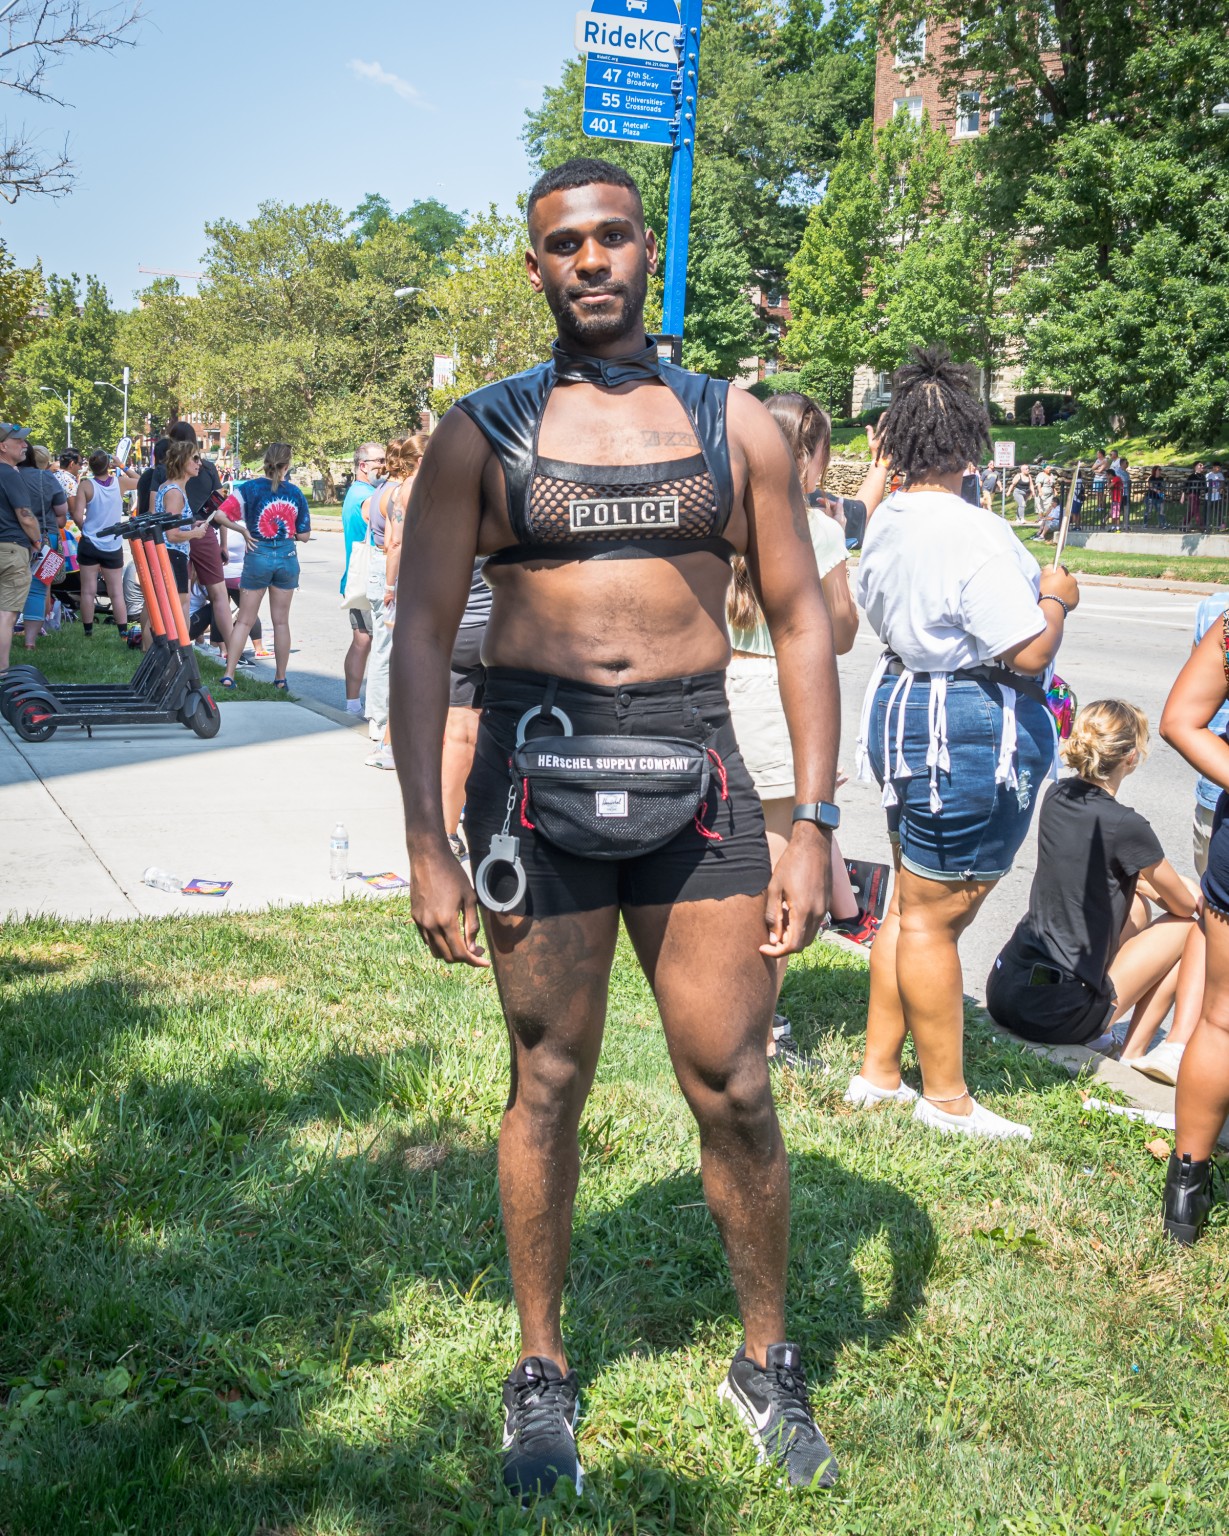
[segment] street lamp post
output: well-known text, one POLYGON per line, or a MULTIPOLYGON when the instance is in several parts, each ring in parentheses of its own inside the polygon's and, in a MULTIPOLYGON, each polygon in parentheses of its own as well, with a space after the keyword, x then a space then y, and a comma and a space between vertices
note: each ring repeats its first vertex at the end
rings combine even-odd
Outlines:
POLYGON ((93 381, 96 386, 111 388, 123 396, 123 425, 122 436, 126 438, 128 434, 128 408, 130 373, 130 368, 125 366, 123 370, 123 382, 122 387, 108 381, 98 380, 93 381))
POLYGON ((66 447, 72 449, 72 388, 67 388, 67 400, 54 388, 47 386, 40 386, 40 392, 51 393, 65 406, 66 438, 66 447))

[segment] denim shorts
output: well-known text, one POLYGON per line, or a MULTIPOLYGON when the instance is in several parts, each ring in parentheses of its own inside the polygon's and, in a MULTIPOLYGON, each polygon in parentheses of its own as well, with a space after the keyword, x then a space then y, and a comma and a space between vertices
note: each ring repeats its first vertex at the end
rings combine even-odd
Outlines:
POLYGON ((300 579, 300 570, 296 544, 292 541, 260 542, 246 555, 240 579, 241 590, 263 590, 270 587, 283 590, 297 590, 300 579))
POLYGON ((1212 829, 1207 849, 1206 862, 1201 882, 1201 890, 1207 904, 1224 916, 1229 916, 1229 793, 1222 793, 1213 816, 1212 829))
MULTIPOLYGON (((902 866, 921 876, 938 881, 998 880, 1008 873, 1026 837, 1043 783, 1055 763, 1056 745, 1052 716, 1041 703, 1017 694, 1016 787, 995 783, 1005 720, 999 687, 970 678, 948 677, 946 701, 949 770, 939 769, 937 783, 942 809, 933 811, 927 755, 930 742, 930 676, 918 673, 906 701, 900 749, 910 774, 892 779, 900 803, 888 809, 888 833, 899 845, 902 866)), ((887 722, 888 705, 900 677, 889 674, 881 681, 874 701, 868 745, 871 765, 880 784, 884 782, 885 729, 892 770, 898 762, 899 698, 887 722)))

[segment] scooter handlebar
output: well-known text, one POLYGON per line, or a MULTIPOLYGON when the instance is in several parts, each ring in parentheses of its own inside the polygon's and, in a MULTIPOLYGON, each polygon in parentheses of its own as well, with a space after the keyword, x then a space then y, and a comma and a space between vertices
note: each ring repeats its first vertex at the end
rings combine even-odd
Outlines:
POLYGON ((108 537, 117 536, 123 538, 142 537, 157 529, 165 530, 190 527, 199 520, 194 514, 178 517, 148 514, 124 520, 99 531, 98 537, 108 537))

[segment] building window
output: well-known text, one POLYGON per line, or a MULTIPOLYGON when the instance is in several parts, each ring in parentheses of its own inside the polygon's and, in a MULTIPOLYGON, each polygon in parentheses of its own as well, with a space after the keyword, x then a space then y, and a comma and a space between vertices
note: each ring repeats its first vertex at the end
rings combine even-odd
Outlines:
POLYGON ((979 135, 981 118, 980 107, 980 92, 976 90, 967 90, 959 93, 956 126, 956 137, 966 137, 979 135))
POLYGON ((918 95, 898 98, 893 101, 893 116, 907 114, 913 123, 920 124, 922 118, 923 106, 922 96, 918 95))
POLYGON ((926 20, 922 19, 899 34, 894 63, 897 68, 911 68, 921 64, 925 58, 926 34, 926 20))
POLYGON ((876 393, 879 399, 885 401, 890 401, 892 397, 892 374, 887 372, 881 372, 877 374, 876 385, 876 393))

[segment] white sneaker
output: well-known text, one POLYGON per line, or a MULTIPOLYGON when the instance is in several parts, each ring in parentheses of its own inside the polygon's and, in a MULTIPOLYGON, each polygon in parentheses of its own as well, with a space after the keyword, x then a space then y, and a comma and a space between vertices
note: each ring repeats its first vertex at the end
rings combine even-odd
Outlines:
POLYGON ((1127 1064, 1135 1070, 1148 1077, 1169 1085, 1176 1085, 1180 1065, 1186 1046, 1182 1044, 1172 1043, 1166 1040, 1142 1057, 1130 1060, 1127 1064))
POLYGON ((918 1097, 917 1092, 903 1082, 895 1089, 886 1089, 872 1084, 859 1073, 851 1078, 844 1096, 844 1102, 859 1107, 865 1107, 879 1103, 893 1101, 904 1104, 913 1103, 918 1097))
POLYGON ((395 762, 391 750, 383 749, 365 760, 365 765, 375 768, 390 771, 395 771, 395 762))
POLYGON ((972 1112, 966 1116, 954 1115, 941 1110, 924 1097, 917 1100, 913 1117, 919 1123, 946 1134, 955 1134, 994 1139, 1008 1139, 1015 1138, 1031 1141, 1033 1134, 1029 1127, 1005 1119, 972 1100, 972 1112))
POLYGON ((369 719, 368 722, 369 729, 368 734, 371 741, 378 743, 383 742, 384 727, 378 724, 373 720, 369 719))

